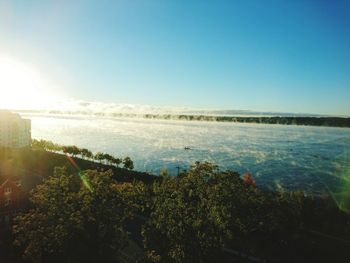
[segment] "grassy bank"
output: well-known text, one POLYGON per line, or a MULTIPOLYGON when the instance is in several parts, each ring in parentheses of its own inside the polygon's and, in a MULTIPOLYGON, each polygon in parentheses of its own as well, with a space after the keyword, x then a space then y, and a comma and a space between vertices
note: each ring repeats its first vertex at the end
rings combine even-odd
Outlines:
POLYGON ((40 150, 27 149, 17 150, 2 149, 0 152, 0 177, 3 177, 7 175, 20 177, 25 176, 33 178, 35 181, 39 181, 49 175, 52 175, 55 167, 67 167, 68 171, 72 173, 78 172, 78 169, 83 170, 97 170, 101 171, 112 170, 116 181, 121 182, 130 182, 137 180, 147 183, 153 182, 157 177, 147 173, 135 171, 117 167, 113 165, 109 165, 90 160, 74 157, 67 158, 64 154, 40 150), (72 163, 69 159, 73 160, 76 164, 76 166, 72 164, 72 163))

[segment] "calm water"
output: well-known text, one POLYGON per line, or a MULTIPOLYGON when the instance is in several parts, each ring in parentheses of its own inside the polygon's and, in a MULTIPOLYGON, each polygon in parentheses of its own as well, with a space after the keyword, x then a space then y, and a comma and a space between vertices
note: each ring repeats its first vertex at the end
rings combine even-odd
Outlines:
POLYGON ((60 144, 71 144, 88 148, 94 152, 101 151, 120 156, 130 156, 134 161, 136 170, 148 171, 158 175, 160 168, 166 168, 173 174, 177 173, 177 166, 186 169, 192 163, 196 161, 208 161, 216 163, 223 169, 232 169, 242 173, 248 171, 252 172, 258 183, 269 188, 283 187, 289 189, 303 189, 317 193, 336 188, 339 180, 343 175, 350 163, 347 152, 350 148, 350 129, 297 126, 203 122, 192 122, 138 119, 102 119, 88 117, 84 118, 37 116, 25 116, 32 119, 32 138, 51 140, 60 144), (192 150, 184 150, 184 146, 190 146, 192 150))

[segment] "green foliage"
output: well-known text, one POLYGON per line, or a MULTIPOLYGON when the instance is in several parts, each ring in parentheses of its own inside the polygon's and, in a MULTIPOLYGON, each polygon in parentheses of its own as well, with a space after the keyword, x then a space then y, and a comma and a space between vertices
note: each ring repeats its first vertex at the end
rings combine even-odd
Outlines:
POLYGON ((116 165, 118 168, 121 163, 123 163, 125 168, 130 170, 134 169, 133 162, 129 156, 123 159, 115 157, 111 155, 106 153, 98 152, 94 155, 91 151, 85 148, 80 148, 76 146, 72 145, 64 145, 64 146, 56 144, 51 141, 44 140, 40 140, 32 139, 32 149, 37 150, 41 150, 53 152, 62 152, 71 156, 76 157, 79 155, 84 159, 95 160, 102 164, 102 163, 110 165, 116 165))
POLYGON ((50 141, 42 140, 43 139, 39 140, 33 139, 32 142, 32 148, 38 150, 58 151, 62 151, 63 150, 62 146, 61 146, 50 141))
POLYGON ((91 186, 92 192, 83 185, 79 176, 68 174, 64 168, 57 168, 53 176, 48 178, 34 190, 31 196, 32 209, 16 218, 13 228, 15 239, 14 243, 22 249, 24 257, 34 262, 114 262, 120 250, 126 244, 126 234, 123 228, 125 220, 131 218, 136 208, 132 200, 136 198, 132 193, 132 184, 117 184, 112 178, 112 172, 85 171, 84 176, 91 186))
POLYGON ((91 151, 85 148, 82 148, 81 151, 81 155, 83 158, 92 159, 93 157, 93 155, 91 151))
POLYGON ((107 163, 111 165, 113 163, 114 157, 108 154, 103 154, 103 158, 107 163))
MULTIPOLYGON (((221 171, 214 164, 196 162, 187 172, 183 172, 177 177, 172 177, 163 172, 163 176, 156 179, 135 171, 109 166, 113 172, 86 171, 79 175, 73 174, 76 168, 68 166, 67 170, 62 168, 56 169, 54 176, 45 177, 44 183, 36 188, 31 195, 31 206, 27 213, 18 216, 14 225, 15 243, 27 259, 38 262, 119 262, 121 249, 125 255, 125 246, 128 240, 125 229, 126 224, 134 239, 141 242, 140 232, 142 227, 142 232, 146 261, 151 262, 236 262, 238 253, 244 253, 273 262, 284 262, 287 258, 294 262, 341 262, 348 253, 349 247, 346 240, 350 240, 350 217, 339 210, 331 198, 305 197, 303 192, 277 192, 273 193, 259 190, 251 173, 242 177, 237 173, 229 171, 221 171), (142 180, 151 184, 145 184, 134 180, 142 180), (229 249, 237 254, 227 254, 229 249), (120 184, 117 180, 128 182, 120 184)), ((40 169, 41 174, 49 174, 53 166, 64 165, 68 162, 66 157, 58 153, 28 150, 22 151, 6 151, 0 154, 0 161, 14 160, 13 165, 31 170, 40 169)), ((76 163, 82 170, 90 168, 101 170, 107 167, 103 164, 75 158, 76 163)), ((100 152, 101 160, 105 161, 106 156, 100 152)), ((133 246, 127 255, 134 254, 133 246)))
POLYGON ((282 237, 287 245, 289 241, 290 233, 295 233, 298 228, 299 208, 297 199, 295 204, 291 205, 289 197, 280 195, 278 197, 270 196, 258 191, 253 184, 246 184, 240 177, 238 173, 227 171, 219 171, 216 166, 206 162, 193 165, 188 173, 183 173, 178 177, 164 177, 163 182, 156 182, 153 187, 153 205, 150 217, 143 230, 144 244, 150 261, 169 262, 211 262, 218 259, 218 255, 222 254, 222 249, 226 247, 264 256, 265 251, 259 249, 264 242, 280 242, 282 237))
POLYGON ((122 162, 122 159, 118 158, 113 158, 113 162, 118 168, 119 166, 122 162))
POLYGON ((131 170, 135 167, 134 166, 133 162, 130 157, 125 157, 123 161, 124 168, 131 170))
POLYGON ((158 174, 162 177, 168 177, 169 175, 169 173, 167 169, 166 168, 162 168, 160 171, 160 174, 158 174))
POLYGON ((154 183, 154 205, 150 218, 145 227, 143 232, 145 247, 151 257, 160 259, 161 262, 202 262, 205 258, 209 258, 217 253, 217 250, 223 246, 224 236, 222 232, 223 224, 217 216, 217 211, 211 208, 210 201, 207 197, 210 191, 208 182, 213 178, 216 168, 207 163, 203 164, 198 164, 194 167, 192 167, 188 174, 182 174, 181 178, 164 177, 163 183, 154 183))
POLYGON ((101 163, 104 159, 104 154, 102 152, 98 152, 94 155, 94 159, 99 161, 101 163))

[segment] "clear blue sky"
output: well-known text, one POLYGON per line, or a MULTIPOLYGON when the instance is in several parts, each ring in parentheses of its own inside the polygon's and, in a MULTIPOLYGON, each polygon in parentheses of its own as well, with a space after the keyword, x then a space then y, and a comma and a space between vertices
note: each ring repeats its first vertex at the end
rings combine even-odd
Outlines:
POLYGON ((350 115, 350 1, 297 0, 283 1, 209 1, 151 0, 129 1, 125 0, 105 1, 73 1, 12 1, 0 0, 0 52, 34 64, 64 89, 67 96, 82 100, 144 104, 159 106, 184 106, 204 108, 241 109, 350 115))

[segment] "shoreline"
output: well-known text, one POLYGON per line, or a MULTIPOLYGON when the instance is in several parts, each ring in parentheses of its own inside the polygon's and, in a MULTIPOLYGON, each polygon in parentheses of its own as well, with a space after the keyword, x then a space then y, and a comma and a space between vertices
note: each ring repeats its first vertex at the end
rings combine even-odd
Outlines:
POLYGON ((144 114, 122 113, 92 113, 86 112, 54 111, 35 111, 29 110, 27 111, 14 111, 14 112, 25 115, 33 115, 47 117, 70 118, 97 117, 109 119, 124 118, 136 119, 157 120, 184 121, 198 121, 228 123, 240 123, 263 124, 282 125, 305 126, 327 127, 350 128, 350 117, 334 117, 330 116, 328 117, 322 116, 318 117, 312 116, 243 116, 213 115, 179 114, 144 114))

